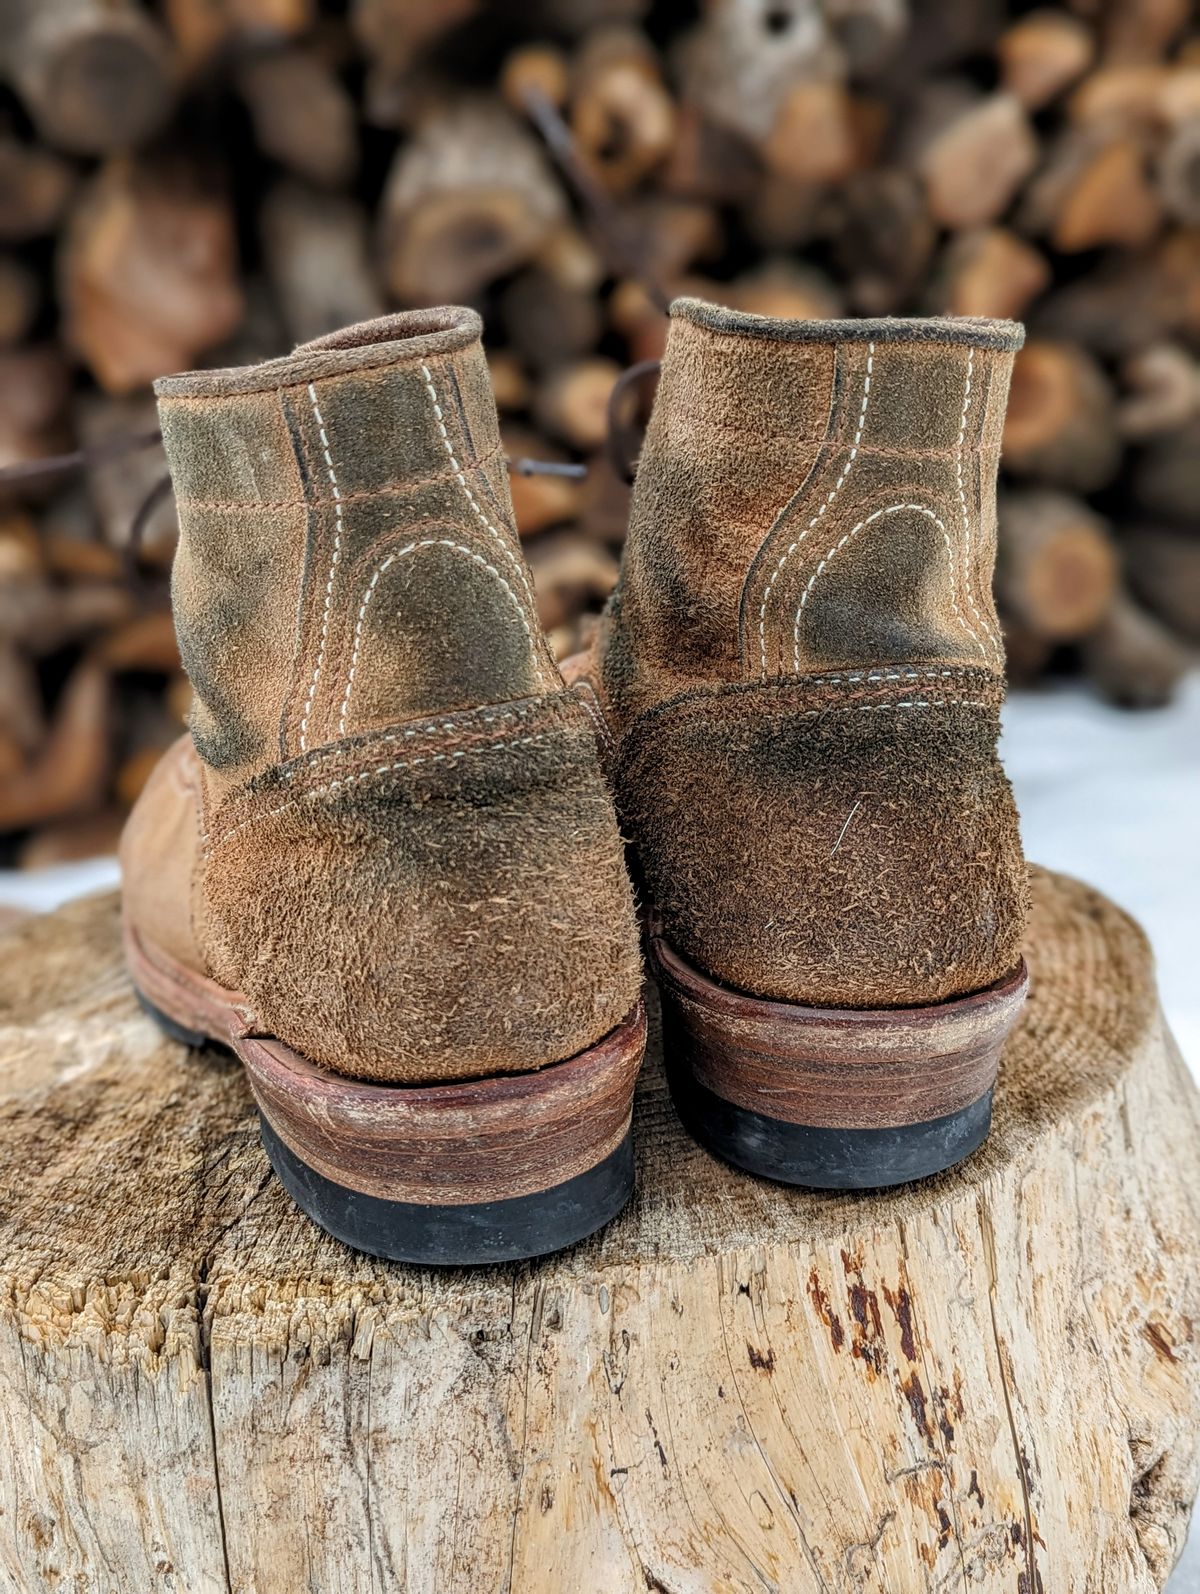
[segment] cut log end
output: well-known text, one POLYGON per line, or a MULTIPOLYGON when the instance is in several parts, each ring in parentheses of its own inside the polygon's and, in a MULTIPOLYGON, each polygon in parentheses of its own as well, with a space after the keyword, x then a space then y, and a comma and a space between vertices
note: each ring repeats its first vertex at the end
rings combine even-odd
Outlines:
POLYGON ((95 155, 135 147, 160 129, 170 112, 175 95, 167 41, 148 15, 133 5, 71 4, 65 7, 29 8, 29 20, 12 47, 15 78, 41 133, 51 143, 74 153, 95 155))
POLYGON ((1019 616, 1037 635, 1052 641, 1068 641, 1085 635, 1101 623, 1117 590, 1118 559, 1105 523, 1081 501, 1056 492, 1032 490, 1005 494, 1000 503, 1000 555, 997 570, 997 587, 1005 607, 1019 616))

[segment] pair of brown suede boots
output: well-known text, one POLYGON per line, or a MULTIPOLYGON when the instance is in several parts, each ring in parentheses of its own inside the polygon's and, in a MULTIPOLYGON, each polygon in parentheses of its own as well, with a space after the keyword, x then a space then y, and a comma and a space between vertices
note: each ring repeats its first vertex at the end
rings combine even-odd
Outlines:
POLYGON ((623 843, 637 873, 650 964, 663 994, 665 1058, 678 1111, 703 1144, 754 1174, 822 1188, 881 1187, 950 1167, 986 1135, 1000 1050, 1023 998, 1026 877, 1011 794, 995 754, 1004 659, 991 593, 998 449, 1017 326, 983 320, 787 322, 678 301, 637 480, 621 578, 590 653, 557 668, 540 627, 514 520, 477 315, 462 308, 401 314, 322 338, 270 364, 166 378, 157 390, 181 525, 172 590, 181 653, 196 694, 190 731, 162 761, 131 818, 122 846, 128 967, 144 1003, 182 1040, 227 1042, 247 1065, 271 1162, 301 1208, 360 1250, 429 1264, 493 1261, 546 1253, 609 1221, 632 1193, 632 1096, 645 1042, 638 921, 623 843))

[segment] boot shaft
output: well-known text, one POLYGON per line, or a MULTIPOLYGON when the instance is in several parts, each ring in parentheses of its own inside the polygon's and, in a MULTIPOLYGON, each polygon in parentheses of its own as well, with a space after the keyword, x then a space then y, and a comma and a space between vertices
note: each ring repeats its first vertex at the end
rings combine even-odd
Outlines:
POLYGON ((1010 323, 981 321, 778 322, 683 299, 674 308, 659 390, 638 473, 621 584, 607 621, 605 685, 620 713, 628 714, 696 686, 902 665, 913 669, 972 665, 1002 674, 1003 654, 990 588, 995 552, 995 482, 1007 387, 1022 329, 1010 323))
POLYGON ((560 684, 537 623, 530 578, 518 543, 478 318, 469 310, 434 310, 392 316, 304 345, 291 356, 243 371, 192 373, 158 383, 160 414, 179 509, 180 539, 173 575, 173 602, 182 656, 195 690, 192 735, 220 793, 312 748, 403 720, 532 695, 560 684))
POLYGON ((466 309, 391 316, 303 346, 287 358, 244 370, 188 374, 157 385, 181 528, 172 591, 182 656, 194 688, 192 739, 131 820, 124 849, 129 920, 246 1003, 257 1026, 315 1063, 347 1075, 417 1083, 532 1070, 585 1051, 625 1019, 639 995, 638 942, 620 835, 596 755, 595 726, 579 696, 566 691, 537 622, 530 577, 519 547, 477 316, 466 309))
POLYGON ((995 752, 1004 660, 990 585, 995 552, 995 481, 1007 385, 1021 330, 1010 323, 974 321, 779 322, 685 300, 675 305, 660 385, 638 472, 621 577, 584 675, 610 714, 618 745, 613 774, 623 829, 636 849, 654 919, 666 943, 709 977, 744 992, 811 1007, 882 1008, 936 1004, 1007 977, 1019 961, 1027 892, 1014 805, 995 752))

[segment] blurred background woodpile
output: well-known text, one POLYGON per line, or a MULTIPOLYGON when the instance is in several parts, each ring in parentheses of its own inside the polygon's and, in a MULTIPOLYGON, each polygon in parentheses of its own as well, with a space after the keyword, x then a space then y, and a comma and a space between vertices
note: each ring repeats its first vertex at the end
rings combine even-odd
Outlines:
MULTIPOLYGON (((178 732, 189 701, 170 626, 167 585, 175 525, 159 446, 128 447, 155 431, 151 379, 182 367, 254 361, 387 307, 467 300, 482 309, 510 456, 588 463, 586 477, 513 475, 514 497, 546 624, 560 654, 574 647, 615 581, 629 490, 605 454, 609 397, 621 369, 661 354, 664 297, 685 290, 777 316, 944 313, 1019 317, 1029 323, 1006 430, 998 596, 1018 685, 1061 670, 1086 672, 1109 699, 1139 707, 1166 701, 1200 638, 1200 26, 1187 0, 1083 0, 1039 10, 990 0, 724 0, 692 5, 603 0, 486 4, 474 0, 3 0, 0 24, 0 466, 20 468, 0 483, 0 829, 4 861, 36 865, 106 850, 159 752, 178 732), (537 124, 554 107, 570 130, 569 181, 537 124), (87 463, 49 473, 44 462, 82 448, 87 463)), ((647 379, 620 394, 620 432, 635 435, 654 387, 647 379)))

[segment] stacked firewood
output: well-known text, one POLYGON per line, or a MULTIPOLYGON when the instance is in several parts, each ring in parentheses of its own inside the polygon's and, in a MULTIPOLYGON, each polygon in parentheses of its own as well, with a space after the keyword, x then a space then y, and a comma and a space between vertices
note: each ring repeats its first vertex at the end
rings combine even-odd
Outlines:
POLYGON ((654 0, 348 0, 8 0, 0 9, 0 526, 0 833, 27 864, 104 847, 188 707, 169 622, 167 579, 175 528, 149 385, 156 375, 194 365, 249 362, 386 307, 468 300, 482 308, 510 458, 587 463, 586 474, 513 474, 514 496, 546 623, 561 653, 575 646, 614 583, 629 493, 618 455, 631 456, 653 389, 652 371, 617 394, 614 449, 608 402, 622 369, 661 354, 668 297, 687 290, 763 313, 806 316, 942 313, 1015 316, 1029 323, 1006 426, 998 591, 1015 680, 1081 668, 1116 702, 1153 705, 1168 699, 1200 637, 1200 35, 1189 0, 1077 0, 1033 11, 997 0, 654 0))

